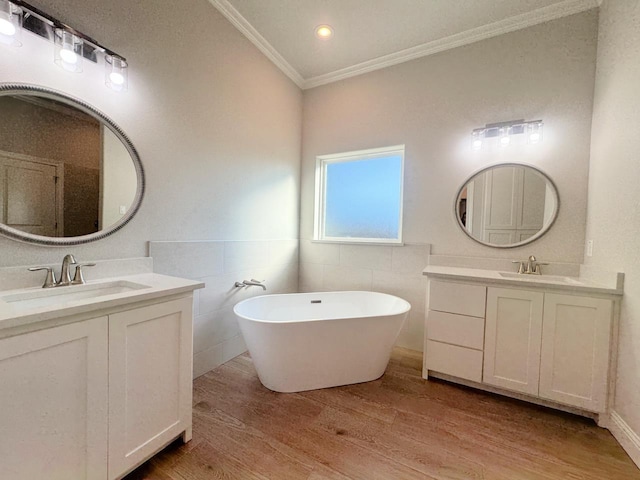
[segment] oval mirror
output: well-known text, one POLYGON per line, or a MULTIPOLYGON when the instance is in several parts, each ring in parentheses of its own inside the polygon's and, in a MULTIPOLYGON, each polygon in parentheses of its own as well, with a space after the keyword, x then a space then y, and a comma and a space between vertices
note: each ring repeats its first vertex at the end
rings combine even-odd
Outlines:
POLYGON ((542 236, 552 225, 558 213, 559 199, 555 185, 545 174, 536 168, 521 164, 502 164, 488 167, 476 173, 463 184, 458 193, 455 204, 455 213, 458 223, 465 233, 475 240, 485 245, 500 248, 509 248, 527 244, 542 236))
POLYGON ((138 211, 144 192, 144 172, 136 150, 122 130, 106 116, 86 103, 55 91, 30 85, 0 85, 0 233, 15 239, 46 245, 74 245, 101 239, 122 228, 138 211))

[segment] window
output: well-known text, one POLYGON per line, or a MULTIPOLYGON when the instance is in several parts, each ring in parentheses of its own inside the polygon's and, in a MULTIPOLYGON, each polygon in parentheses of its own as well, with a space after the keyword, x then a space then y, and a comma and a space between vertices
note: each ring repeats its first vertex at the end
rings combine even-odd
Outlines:
POLYGON ((316 162, 316 182, 315 239, 323 241, 401 244, 402 240, 402 210, 403 186, 404 145, 319 156, 316 162))

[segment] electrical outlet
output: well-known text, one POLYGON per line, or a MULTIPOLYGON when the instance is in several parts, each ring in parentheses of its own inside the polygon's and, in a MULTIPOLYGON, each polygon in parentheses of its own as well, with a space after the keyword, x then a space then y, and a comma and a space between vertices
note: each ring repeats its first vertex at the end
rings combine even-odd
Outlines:
POLYGON ((587 250, 586 254, 588 257, 592 257, 593 253, 593 240, 588 240, 587 243, 587 250))

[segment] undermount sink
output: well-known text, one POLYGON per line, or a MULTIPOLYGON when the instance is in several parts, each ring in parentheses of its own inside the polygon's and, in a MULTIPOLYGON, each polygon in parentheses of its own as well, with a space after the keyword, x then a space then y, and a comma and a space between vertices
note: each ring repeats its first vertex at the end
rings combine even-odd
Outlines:
POLYGON ((572 278, 563 276, 551 275, 542 275, 522 274, 510 272, 498 272, 500 276, 511 279, 524 280, 545 283, 557 283, 569 285, 581 285, 582 283, 572 278))
POLYGON ((0 301, 9 304, 19 310, 27 310, 58 305, 62 305, 73 302, 149 288, 149 286, 127 281, 113 281, 106 282, 73 286, 59 287, 38 290, 12 294, 0 297, 0 301))

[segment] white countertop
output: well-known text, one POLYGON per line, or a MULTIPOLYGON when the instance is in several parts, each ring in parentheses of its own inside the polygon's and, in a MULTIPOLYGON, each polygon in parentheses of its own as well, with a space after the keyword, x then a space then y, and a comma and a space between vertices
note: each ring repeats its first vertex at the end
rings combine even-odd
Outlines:
POLYGON ((61 287, 46 289, 54 294, 62 294, 78 292, 102 284, 117 282, 124 284, 136 284, 145 288, 134 289, 117 293, 82 299, 57 304, 26 309, 18 307, 14 304, 1 300, 6 297, 32 295, 36 292, 45 292, 41 287, 35 287, 0 291, 0 330, 59 318, 74 315, 112 308, 171 295, 191 292, 204 287, 202 282, 152 273, 123 276, 93 281, 89 281, 84 285, 61 287))
POLYGON ((428 266, 423 270, 423 274, 430 278, 454 280, 515 287, 530 287, 561 291, 568 293, 584 294, 591 293, 621 296, 624 292, 619 281, 616 285, 602 284, 577 277, 563 277, 551 275, 529 275, 525 274, 517 275, 512 272, 504 272, 514 277, 503 277, 499 271, 457 267, 439 266, 428 266))

